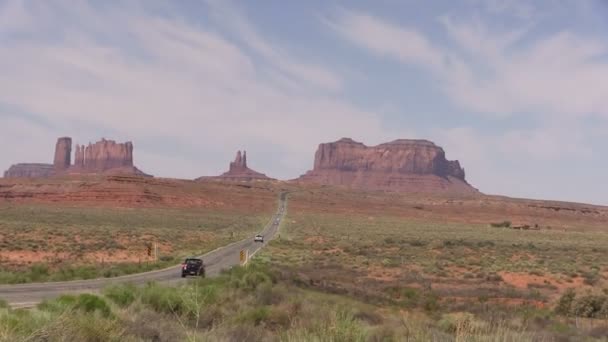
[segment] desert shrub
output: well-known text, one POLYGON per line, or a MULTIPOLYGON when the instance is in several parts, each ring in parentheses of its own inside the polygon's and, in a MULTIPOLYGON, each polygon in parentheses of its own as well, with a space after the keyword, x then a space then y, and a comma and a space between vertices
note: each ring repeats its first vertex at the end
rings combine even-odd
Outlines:
POLYGON ((378 325, 382 324, 384 320, 382 316, 379 314, 373 311, 366 310, 364 311, 358 311, 354 316, 356 319, 367 323, 371 325, 378 325))
POLYGON ((149 306, 157 312, 164 313, 182 313, 185 308, 184 300, 183 299, 178 292, 179 290, 175 288, 164 287, 154 284, 149 284, 141 290, 141 302, 149 306))
POLYGON ((110 308, 104 299, 98 296, 90 294, 82 294, 76 297, 76 301, 74 307, 77 311, 78 310, 82 311, 86 313, 93 313, 97 312, 106 317, 110 317, 112 313, 110 308))
POLYGON ((254 290, 260 285, 266 283, 271 283, 271 279, 266 273, 259 271, 253 271, 245 274, 242 280, 242 284, 244 289, 249 290, 254 290))
POLYGON ((51 312, 55 313, 56 312, 63 312, 73 308, 77 300, 76 296, 72 295, 64 295, 52 300, 46 300, 38 304, 38 308, 43 311, 51 312))
POLYGON ((118 320, 104 318, 97 315, 89 314, 84 315, 80 314, 72 314, 65 316, 61 316, 35 331, 33 335, 27 340, 38 341, 51 341, 74 342, 86 341, 89 342, 103 342, 124 341, 123 330, 118 320))
POLYGON ((503 277, 496 273, 492 273, 488 275, 487 274, 486 279, 487 281, 498 282, 499 282, 503 281, 503 277))
POLYGON ((583 272, 582 275, 584 279, 584 283, 587 285, 591 285, 591 286, 595 285, 599 282, 600 278, 598 272, 583 272))
POLYGON ((511 227, 511 222, 509 221, 505 221, 501 222, 491 223, 491 226, 495 228, 507 228, 511 227))
POLYGON ((586 295, 581 297, 576 298, 573 303, 571 309, 571 314, 577 317, 594 318, 608 318, 608 315, 605 314, 608 313, 608 297, 601 295, 586 295))
POLYGON ((479 241, 478 243, 477 241, 477 246, 480 247, 494 247, 495 245, 496 244, 492 241, 479 241))
POLYGON ((261 283, 257 288, 255 292, 255 298, 258 304, 265 305, 275 305, 280 303, 285 297, 285 293, 280 288, 274 287, 270 282, 261 283))
POLYGON ((180 326, 175 324, 175 319, 166 315, 158 313, 148 309, 144 309, 141 311, 130 315, 130 320, 123 321, 125 336, 136 337, 138 342, 139 340, 148 341, 155 341, 159 342, 164 341, 184 341, 184 329, 180 326))
POLYGON ((122 307, 126 307, 133 303, 136 298, 137 288, 132 284, 127 284, 123 285, 114 285, 106 288, 103 292, 105 296, 118 305, 122 307))
POLYGON ((272 330, 277 331, 285 330, 289 328, 292 320, 289 314, 286 310, 275 307, 272 307, 265 321, 265 325, 272 330))
POLYGON ((422 299, 422 308, 428 312, 434 312, 438 311, 440 307, 439 300, 439 296, 433 292, 427 291, 426 290, 425 294, 422 299))
POLYGON ((382 325, 376 328, 370 332, 367 338, 367 342, 395 342, 400 340, 397 338, 397 334, 394 329, 394 328, 387 326, 382 325))
POLYGON ((53 300, 44 301, 38 305, 38 308, 43 311, 54 313, 60 313, 68 311, 77 311, 85 313, 97 313, 104 317, 111 317, 112 315, 111 309, 104 299, 98 296, 91 294, 81 294, 77 296, 69 295, 63 295, 53 300))
POLYGON ((270 309, 266 306, 260 306, 246 311, 239 316, 237 320, 240 323, 259 325, 263 322, 267 320, 270 315, 270 309))
POLYGON ((29 277, 32 282, 36 282, 44 280, 49 276, 49 269, 47 265, 45 264, 35 264, 30 267, 29 276, 29 277))
POLYGON ((558 314, 566 316, 570 314, 572 309, 572 305, 575 299, 576 295, 576 294, 573 289, 568 289, 560 298, 556 306, 555 311, 558 314))
POLYGON ((385 243, 383 244, 391 245, 396 243, 395 239, 391 237, 386 237, 388 238, 385 238, 383 242, 385 243))
POLYGON ((427 245, 428 245, 428 243, 427 241, 417 240, 411 240, 413 241, 409 241, 410 246, 417 247, 423 247, 427 245))

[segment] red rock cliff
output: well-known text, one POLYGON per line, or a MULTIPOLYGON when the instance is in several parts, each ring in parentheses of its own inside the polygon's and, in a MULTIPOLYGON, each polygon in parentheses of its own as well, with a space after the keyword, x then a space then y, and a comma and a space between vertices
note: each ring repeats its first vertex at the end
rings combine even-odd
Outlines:
POLYGON ((458 162, 446 160, 445 153, 442 148, 427 140, 412 140, 400 139, 392 142, 370 147, 348 138, 344 138, 336 142, 320 144, 315 156, 314 169, 299 178, 299 181, 335 185, 343 185, 372 190, 387 190, 423 192, 443 191, 472 192, 477 191, 465 181, 465 172, 458 162))
POLYGON ((121 143, 114 142, 116 141, 103 139, 102 140, 94 144, 89 143, 89 145, 85 147, 77 146, 75 156, 76 166, 82 166, 85 170, 94 171, 103 171, 116 168, 129 167, 133 167, 133 146, 131 142, 121 143))

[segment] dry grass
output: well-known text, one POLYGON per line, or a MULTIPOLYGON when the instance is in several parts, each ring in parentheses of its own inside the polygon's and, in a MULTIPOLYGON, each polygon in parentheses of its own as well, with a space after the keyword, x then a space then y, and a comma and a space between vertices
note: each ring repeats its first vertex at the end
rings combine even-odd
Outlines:
POLYGON ((269 253, 273 263, 297 275, 301 283, 327 291, 361 297, 381 303, 395 303, 408 307, 424 307, 428 300, 435 300, 454 309, 469 308, 483 311, 488 305, 519 306, 523 304, 538 308, 551 307, 563 292, 569 288, 582 290, 608 286, 608 261, 605 256, 608 251, 608 233, 579 225, 580 229, 564 230, 547 229, 526 231, 492 227, 488 224, 466 223, 466 217, 444 222, 445 211, 440 211, 437 216, 421 217, 419 213, 410 216, 407 207, 402 212, 392 206, 406 201, 405 196, 392 194, 371 194, 323 189, 295 193, 291 196, 289 215, 283 226, 280 240, 272 243, 269 253), (391 202, 389 209, 378 204, 391 202))
POLYGON ((83 180, 60 181, 56 180, 34 181, 12 185, 13 193, 21 194, 43 192, 64 196, 64 200, 57 203, 46 201, 51 195, 40 197, 35 196, 30 200, 0 200, 0 282, 6 283, 114 276, 127 273, 138 272, 168 265, 187 255, 197 255, 251 235, 265 225, 276 208, 277 190, 266 185, 251 186, 159 180, 147 180, 143 183, 130 183, 120 190, 112 189, 116 180, 87 179, 83 180), (129 207, 120 201, 121 196, 128 198, 140 192, 154 193, 162 199, 162 203, 174 203, 168 206, 152 202, 131 202, 129 207), (118 199, 115 203, 102 201, 95 203, 73 201, 69 199, 98 195, 100 191, 93 190, 103 188, 118 199), (156 262, 147 253, 147 246, 158 244, 160 261, 156 262), (186 205, 180 206, 185 198, 189 198, 186 205))

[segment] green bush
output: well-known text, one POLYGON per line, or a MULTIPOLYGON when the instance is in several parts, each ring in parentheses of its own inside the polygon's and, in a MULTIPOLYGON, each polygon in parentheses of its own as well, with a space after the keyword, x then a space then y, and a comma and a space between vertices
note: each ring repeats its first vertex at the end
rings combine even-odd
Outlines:
POLYGON ((270 311, 267 306, 260 306, 262 307, 257 307, 249 310, 239 316, 238 321, 240 323, 250 323, 257 326, 268 319, 270 315, 270 311))
POLYGON ((601 295, 587 295, 575 299, 571 309, 571 314, 577 317, 594 318, 601 318, 605 319, 608 318, 608 297, 601 295))
POLYGON ((49 270, 47 265, 45 264, 35 264, 30 267, 29 277, 32 282, 37 282, 42 281, 48 278, 49 274, 49 270))
POLYGON ((122 307, 126 307, 130 305, 134 302, 136 298, 137 288, 132 284, 126 284, 124 285, 114 285, 109 287, 104 290, 104 295, 118 305, 122 307))
POLYGON ((112 315, 111 309, 104 299, 98 296, 91 294, 81 294, 77 296, 71 295, 63 295, 53 300, 44 301, 38 305, 38 309, 52 313, 62 313, 68 311, 78 311, 86 313, 98 313, 104 317, 111 317, 112 315))
POLYGON ((155 284, 149 284, 142 290, 141 299, 142 303, 148 305, 157 312, 166 313, 173 313, 177 314, 185 312, 185 304, 183 299, 178 292, 180 289, 164 287, 159 286, 155 284))
POLYGON ((572 309, 572 305, 576 296, 576 295, 573 289, 568 289, 560 298, 556 306, 555 311, 558 314, 566 316, 570 315, 572 309))
POLYGON ((77 300, 76 296, 72 295, 64 295, 52 300, 46 300, 37 305, 40 310, 54 313, 59 312, 63 312, 73 308, 77 300))
POLYGON ((109 306, 104 299, 98 296, 90 294, 81 294, 76 298, 76 302, 74 306, 75 309, 82 311, 86 313, 93 313, 98 312, 104 317, 110 317, 112 314, 111 310, 109 306))

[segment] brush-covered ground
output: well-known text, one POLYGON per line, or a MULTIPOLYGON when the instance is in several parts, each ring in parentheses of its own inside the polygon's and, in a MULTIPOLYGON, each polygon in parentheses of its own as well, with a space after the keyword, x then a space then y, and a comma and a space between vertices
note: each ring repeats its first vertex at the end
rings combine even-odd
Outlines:
MULTIPOLYGON (((294 188, 289 200, 287 216, 277 237, 245 268, 236 268, 214 279, 196 280, 176 288, 152 284, 139 288, 124 286, 107 288, 102 295, 67 296, 40 305, 34 311, 0 309, 0 339, 10 341, 381 341, 608 341, 608 240, 606 208, 553 202, 544 202, 482 197, 459 198, 356 192, 324 187, 294 188), (511 229, 524 223, 539 229, 511 229)), ((268 190, 269 214, 276 206, 276 191, 268 190)), ((230 190, 258 194, 256 189, 230 186, 230 190)), ((220 207, 210 209, 209 213, 221 212, 220 207)), ((159 208, 139 208, 153 211, 159 208)))
MULTIPOLYGON (((489 324, 505 324, 515 319, 526 323, 516 328, 536 335, 529 339, 568 340, 608 336, 608 231, 599 227, 606 221, 600 207, 591 215, 571 210, 554 210, 552 215, 539 215, 537 207, 511 202, 502 203, 502 211, 481 199, 451 199, 456 205, 449 207, 435 199, 422 201, 407 195, 363 193, 324 188, 294 192, 290 197, 288 218, 284 222, 280 236, 263 254, 273 266, 287 273, 299 287, 340 295, 383 307, 396 307, 409 312, 423 312, 437 324, 450 315, 464 315, 489 324), (506 222, 513 217, 522 222, 534 222, 540 229, 514 229, 506 222), (460 206, 471 207, 457 215, 460 206), (589 327, 583 324, 581 318, 588 319, 589 327), (482 203, 475 207, 472 202, 482 203)), ((556 204, 568 208, 567 204, 556 204)))
MULTIPOLYGON (((586 319, 579 319, 576 326, 569 319, 558 316, 548 309, 543 310, 525 306, 509 308, 487 306, 484 312, 450 311, 439 303, 432 304, 428 299, 426 307, 418 309, 404 306, 399 303, 374 303, 365 298, 355 296, 334 294, 302 284, 288 272, 273 265, 267 255, 256 258, 248 267, 232 269, 213 279, 199 279, 177 287, 169 287, 153 284, 140 287, 121 285, 106 288, 101 295, 84 294, 77 296, 67 295, 41 304, 30 310, 12 310, 0 304, 0 341, 240 341, 288 341, 299 342, 318 341, 341 342, 394 341, 514 341, 605 341, 608 330, 599 323, 586 319)), ((574 298, 574 306, 586 300, 574 298)))
POLYGON ((130 184, 124 184, 124 179, 84 178, 86 179, 24 181, 4 187, 5 198, 0 197, 0 283, 17 283, 109 277, 145 271, 179 263, 183 257, 201 254, 232 242, 252 236, 266 224, 276 209, 278 192, 270 186, 262 185, 247 187, 223 184, 129 178, 130 184), (154 258, 154 244, 158 249, 158 259, 154 258), (61 197, 60 201, 48 200, 61 197), (153 252, 148 255, 149 246, 153 252), (129 202, 130 198, 140 198, 129 202))

